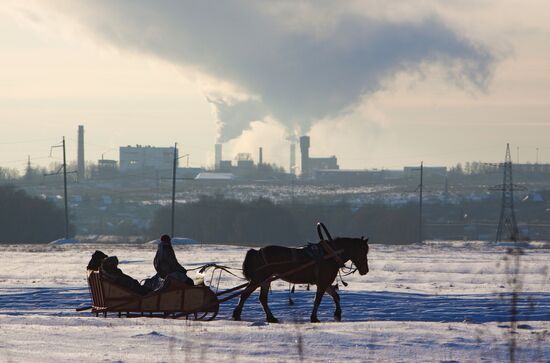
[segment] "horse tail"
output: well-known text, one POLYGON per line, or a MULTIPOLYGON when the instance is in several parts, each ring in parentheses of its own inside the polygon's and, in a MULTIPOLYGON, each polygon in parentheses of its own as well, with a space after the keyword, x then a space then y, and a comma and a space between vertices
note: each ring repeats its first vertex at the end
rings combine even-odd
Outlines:
POLYGON ((260 252, 257 250, 253 249, 249 249, 246 254, 242 267, 244 277, 250 282, 253 278, 253 273, 256 269, 258 267, 258 263, 257 263, 260 252))

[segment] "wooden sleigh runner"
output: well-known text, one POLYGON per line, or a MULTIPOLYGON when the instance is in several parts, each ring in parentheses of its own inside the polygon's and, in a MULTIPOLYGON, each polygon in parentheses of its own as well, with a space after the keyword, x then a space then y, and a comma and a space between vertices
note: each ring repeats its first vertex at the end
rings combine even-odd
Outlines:
POLYGON ((114 283, 97 271, 90 271, 88 277, 88 283, 92 299, 91 311, 98 316, 101 312, 105 317, 109 313, 118 313, 119 317, 126 315, 127 317, 138 316, 165 317, 178 318, 183 317, 198 320, 211 320, 215 318, 219 309, 219 302, 215 293, 208 286, 192 286, 172 280, 168 286, 143 296, 136 293, 125 287, 114 283))

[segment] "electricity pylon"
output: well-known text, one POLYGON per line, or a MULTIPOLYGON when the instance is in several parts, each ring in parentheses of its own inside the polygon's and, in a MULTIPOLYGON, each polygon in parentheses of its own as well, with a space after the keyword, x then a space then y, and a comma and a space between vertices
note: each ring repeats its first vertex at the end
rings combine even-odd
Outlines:
POLYGON ((512 173, 512 164, 509 144, 507 144, 505 159, 504 163, 497 164, 504 169, 502 184, 491 187, 490 190, 502 192, 501 209, 499 221, 497 229, 496 242, 502 241, 503 237, 515 242, 519 240, 519 232, 516 220, 514 206, 514 198, 513 194, 514 190, 524 190, 526 188, 513 184, 512 173))

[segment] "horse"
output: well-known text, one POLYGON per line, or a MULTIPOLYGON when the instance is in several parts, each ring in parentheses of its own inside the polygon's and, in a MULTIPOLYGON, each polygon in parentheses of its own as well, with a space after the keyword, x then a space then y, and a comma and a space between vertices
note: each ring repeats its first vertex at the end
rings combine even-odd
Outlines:
POLYGON ((325 292, 333 298, 335 306, 334 317, 336 321, 341 321, 341 313, 340 298, 333 283, 339 270, 347 261, 351 261, 357 268, 361 276, 369 272, 367 256, 369 248, 368 239, 360 238, 339 238, 332 240, 322 240, 317 244, 304 248, 291 248, 280 246, 268 246, 258 249, 251 249, 247 252, 242 266, 243 274, 249 283, 242 293, 238 304, 235 308, 232 315, 234 320, 240 320, 244 303, 253 291, 261 287, 259 299, 266 315, 267 322, 278 323, 268 305, 268 292, 272 281, 278 278, 293 284, 309 284, 317 286, 313 309, 310 318, 311 322, 318 322, 317 313, 320 303, 325 292), (312 250, 320 253, 311 253, 312 250))

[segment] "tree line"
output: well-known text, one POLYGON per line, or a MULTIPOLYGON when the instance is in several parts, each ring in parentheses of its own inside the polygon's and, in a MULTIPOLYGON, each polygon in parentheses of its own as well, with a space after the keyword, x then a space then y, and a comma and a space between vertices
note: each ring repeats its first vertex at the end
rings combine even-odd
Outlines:
MULTIPOLYGON (((411 243, 417 241, 418 225, 412 221, 417 221, 417 207, 411 204, 396 207, 381 205, 366 205, 354 210, 349 204, 344 202, 334 205, 289 203, 285 204, 277 204, 267 199, 262 198, 249 202, 227 199, 221 196, 202 196, 198 202, 176 205, 175 235, 188 237, 207 243, 229 243, 255 245, 276 244, 297 246, 310 242, 317 242, 316 223, 321 220, 329 229, 333 237, 340 236, 359 237, 364 236, 370 238, 370 242, 387 243, 411 243)), ((154 217, 149 230, 151 238, 170 231, 171 207, 165 207, 158 210, 154 217)))
MULTIPOLYGON (((204 243, 223 243, 257 245, 274 244, 298 246, 310 242, 317 242, 316 224, 319 220, 326 225, 333 236, 368 237, 370 241, 376 243, 397 244, 416 243, 419 239, 419 207, 416 201, 398 205, 391 205, 380 202, 373 202, 357 207, 344 201, 336 204, 329 204, 320 202, 300 203, 277 203, 262 198, 248 202, 225 198, 221 196, 202 196, 197 202, 176 205, 175 235, 195 239, 204 243)), ((500 196, 496 195, 490 198, 479 200, 463 200, 458 203, 440 202, 425 203, 423 213, 423 240, 486 239, 492 240, 496 232, 501 204, 500 196)), ((536 238, 542 240, 550 238, 550 226, 547 221, 549 211, 547 202, 550 198, 550 191, 540 192, 543 201, 526 198, 516 198, 516 214, 519 225, 528 228, 522 238, 536 238)), ((148 231, 151 238, 170 231, 171 208, 167 206, 157 210, 148 231)))
POLYGON ((0 243, 34 243, 49 242, 62 237, 65 233, 64 220, 64 214, 63 210, 57 207, 51 202, 38 197, 30 196, 23 191, 17 189, 13 186, 0 186, 0 243))

